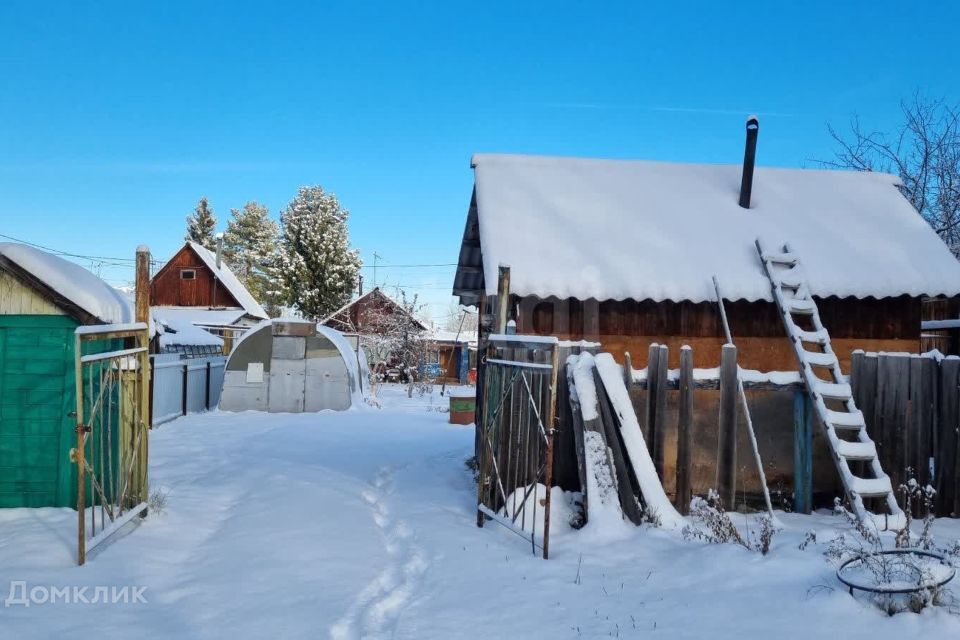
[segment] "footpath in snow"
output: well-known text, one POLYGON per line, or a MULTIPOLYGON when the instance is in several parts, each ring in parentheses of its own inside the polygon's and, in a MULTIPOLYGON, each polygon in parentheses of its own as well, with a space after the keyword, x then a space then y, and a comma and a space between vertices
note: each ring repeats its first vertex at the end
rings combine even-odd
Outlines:
MULTIPOLYGON (((71 509, 0 509, 0 598, 6 598, 14 582, 47 589, 113 587, 143 588, 145 603, 0 605, 0 639, 61 638, 89 632, 98 638, 589 638, 662 636, 668 638, 804 638, 842 635, 845 640, 920 637, 960 637, 960 617, 944 607, 890 617, 843 591, 818 545, 797 548, 809 530, 827 541, 843 523, 833 515, 779 515, 787 529, 775 538, 771 553, 764 557, 733 545, 713 546, 684 540, 676 533, 643 527, 613 538, 556 524, 548 562, 534 556, 520 538, 493 523, 480 530, 475 525, 475 490, 463 461, 473 452, 473 429, 446 423, 446 400, 437 393, 409 400, 398 386, 383 389, 383 408, 316 414, 207 413, 170 422, 151 433, 151 485, 166 492, 166 507, 117 537, 79 568, 74 565, 76 517, 71 509)), ((939 521, 937 535, 943 539, 960 538, 960 521, 939 521)))

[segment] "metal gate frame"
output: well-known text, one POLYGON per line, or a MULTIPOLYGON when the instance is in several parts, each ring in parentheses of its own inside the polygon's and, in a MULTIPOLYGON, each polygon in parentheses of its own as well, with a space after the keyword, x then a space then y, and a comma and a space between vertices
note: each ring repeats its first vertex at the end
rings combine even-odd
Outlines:
POLYGON ((149 378, 148 329, 145 323, 81 326, 75 331, 76 426, 77 445, 71 452, 71 461, 77 465, 78 565, 85 564, 87 554, 136 517, 146 517, 148 502, 148 482, 149 378), (136 347, 107 350, 94 342, 110 344, 133 339, 136 347), (89 486, 89 515, 87 500, 89 486))
POLYGON ((534 555, 540 547, 544 559, 549 558, 549 541, 554 435, 557 416, 556 408, 559 349, 557 338, 538 336, 491 335, 484 360, 483 393, 483 408, 479 407, 478 494, 477 525, 482 527, 486 519, 495 521, 529 541, 534 555), (545 487, 542 515, 542 544, 537 543, 537 500, 535 490, 540 483, 545 487), (527 505, 531 492, 535 495, 529 515, 527 505), (530 532, 526 529, 528 517, 531 521, 530 532))

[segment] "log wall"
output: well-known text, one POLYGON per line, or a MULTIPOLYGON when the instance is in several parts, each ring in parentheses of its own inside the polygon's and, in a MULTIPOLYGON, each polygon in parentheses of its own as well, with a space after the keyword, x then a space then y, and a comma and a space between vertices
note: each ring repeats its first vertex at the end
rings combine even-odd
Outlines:
POLYGON ((177 254, 160 269, 151 282, 150 291, 150 305, 155 306, 222 307, 242 307, 199 256, 188 246, 183 246, 177 254), (195 270, 195 279, 183 279, 180 274, 184 270, 195 270))
MULTIPOLYGON (((526 297, 512 300, 519 334, 556 335, 562 339, 595 341, 622 362, 623 353, 642 354, 653 341, 670 347, 670 368, 679 367, 680 346, 687 344, 694 348, 695 367, 715 367, 720 360, 720 351, 724 342, 722 326, 716 302, 604 301, 526 297)), ((892 352, 917 352, 920 347, 921 302, 919 298, 901 297, 880 299, 828 298, 817 301, 824 325, 828 328, 843 369, 849 371, 851 354, 855 349, 892 352)), ((772 303, 738 300, 726 304, 732 332, 738 347, 741 367, 767 371, 796 369, 796 360, 776 308, 772 303)))

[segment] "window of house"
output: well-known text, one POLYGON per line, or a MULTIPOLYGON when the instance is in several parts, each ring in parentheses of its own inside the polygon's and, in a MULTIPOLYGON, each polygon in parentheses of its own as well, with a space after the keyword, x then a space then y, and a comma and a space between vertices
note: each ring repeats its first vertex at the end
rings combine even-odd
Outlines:
POLYGON ((186 280, 192 280, 196 279, 196 270, 192 269, 182 269, 180 272, 181 279, 186 280))

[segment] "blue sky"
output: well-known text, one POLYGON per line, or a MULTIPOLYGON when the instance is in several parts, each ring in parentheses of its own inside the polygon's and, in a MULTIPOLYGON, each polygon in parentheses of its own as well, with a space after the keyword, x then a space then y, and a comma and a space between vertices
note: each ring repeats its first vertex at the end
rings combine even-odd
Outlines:
MULTIPOLYGON (((870 126, 886 130, 897 122, 899 100, 917 90, 960 102, 955 76, 960 56, 954 41, 960 10, 954 3, 853 2, 733 3, 497 2, 285 2, 46 3, 6 1, 0 13, 0 233, 83 255, 130 257, 138 244, 147 243, 157 257, 166 258, 181 244, 185 218, 201 195, 207 195, 221 220, 250 198, 264 202, 275 216, 303 184, 322 184, 351 210, 351 238, 370 266, 374 250, 383 257, 377 281, 419 293, 439 321, 448 311, 453 267, 393 268, 388 265, 455 263, 472 181, 469 162, 472 152, 514 152, 712 162, 741 161, 744 116, 760 113, 759 163, 780 166, 810 166, 833 151, 825 123, 844 124, 855 111, 870 126)), ((104 277, 117 284, 132 278, 129 267, 107 262, 99 266, 104 277)))

